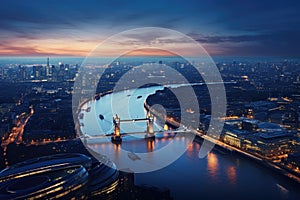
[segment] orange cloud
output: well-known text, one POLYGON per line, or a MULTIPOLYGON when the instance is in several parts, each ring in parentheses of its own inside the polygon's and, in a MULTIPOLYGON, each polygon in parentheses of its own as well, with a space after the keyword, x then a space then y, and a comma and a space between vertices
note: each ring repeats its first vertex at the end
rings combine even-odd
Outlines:
POLYGON ((126 54, 126 56, 175 56, 177 55, 171 52, 159 49, 153 49, 145 48, 147 49, 142 49, 134 50, 126 54))
MULTIPOLYGON (((164 43, 161 45, 161 49, 153 48, 149 48, 134 50, 128 52, 131 48, 132 44, 128 43, 120 44, 115 44, 108 46, 96 46, 102 42, 98 40, 84 39, 61 38, 57 39, 37 39, 18 39, 13 41, 6 41, 4 44, 0 46, 0 55, 5 56, 40 56, 50 55, 61 56, 79 56, 83 57, 88 56, 91 51, 93 55, 108 56, 114 56, 118 55, 118 52, 126 52, 126 56, 175 56, 175 53, 166 51, 164 47, 172 47, 176 53, 176 50, 180 50, 180 52, 184 52, 184 55, 179 56, 197 56, 195 49, 191 48, 185 43, 164 43)), ((222 49, 215 46, 206 45, 205 48, 209 53, 218 55, 224 53, 222 49)))

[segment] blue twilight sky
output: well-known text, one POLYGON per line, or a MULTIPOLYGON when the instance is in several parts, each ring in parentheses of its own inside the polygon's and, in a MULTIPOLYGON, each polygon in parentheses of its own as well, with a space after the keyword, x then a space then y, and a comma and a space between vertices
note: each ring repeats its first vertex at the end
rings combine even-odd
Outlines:
POLYGON ((108 1, 92 0, 88 1, 72 0, 2 0, 0 8, 0 55, 4 56, 21 55, 62 55, 84 56, 100 42, 111 35, 128 29, 141 27, 154 26, 174 29, 190 36, 202 44, 210 54, 215 55, 271 56, 300 56, 300 1, 294 0, 277 1, 265 0, 202 0, 170 1, 160 0, 144 1, 140 0, 122 1, 112 0, 108 1))

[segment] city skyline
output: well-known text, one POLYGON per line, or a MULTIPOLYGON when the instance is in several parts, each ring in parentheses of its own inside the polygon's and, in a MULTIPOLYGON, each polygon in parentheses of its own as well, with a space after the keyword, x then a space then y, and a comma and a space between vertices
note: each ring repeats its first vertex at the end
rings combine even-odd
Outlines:
POLYGON ((185 1, 181 0, 124 1, 84 0, 3 0, 0 9, 0 191, 0 199, 149 199, 288 199, 300 199, 300 27, 300 2, 295 0, 280 1, 194 0, 185 1))
MULTIPOLYGON (((226 113, 223 130, 218 138, 216 131, 209 131, 212 109, 209 92, 192 65, 175 57, 143 57, 117 60, 106 67, 100 79, 97 68, 83 67, 63 59, 59 63, 47 58, 33 59, 43 61, 40 65, 2 64, 0 78, 2 92, 0 107, 0 130, 1 135, 0 162, 0 169, 7 168, 0 173, 1 187, 10 189, 12 185, 24 188, 15 193, 11 193, 3 189, 0 193, 0 197, 8 199, 12 195, 31 195, 32 188, 26 181, 37 180, 41 189, 47 184, 56 184, 55 179, 50 179, 46 182, 38 176, 27 171, 30 170, 42 175, 49 175, 40 169, 44 165, 56 172, 49 174, 72 181, 71 177, 55 171, 57 163, 69 161, 72 166, 77 165, 73 158, 92 159, 93 169, 86 165, 74 170, 74 178, 77 173, 87 171, 88 174, 72 184, 76 190, 61 190, 56 196, 65 195, 70 196, 78 194, 89 199, 94 195, 107 195, 115 199, 132 199, 150 197, 148 191, 158 199, 172 198, 177 199, 221 198, 240 199, 247 197, 251 199, 259 198, 262 193, 269 199, 299 199, 299 159, 300 85, 299 62, 292 59, 261 61, 235 60, 227 58, 215 64, 221 73, 226 91, 226 113), (164 77, 162 85, 171 85, 174 81, 166 78, 170 73, 165 70, 154 70, 155 62, 162 66, 168 65, 187 78, 192 85, 201 112, 192 107, 191 95, 188 91, 189 85, 184 84, 171 90, 164 87, 149 85, 143 87, 131 89, 133 82, 141 83, 139 77, 149 83, 151 79, 164 77), (113 168, 108 172, 102 173, 102 164, 109 164, 97 155, 104 155, 115 165, 118 172, 113 168), (211 141, 215 146, 204 158, 199 157, 202 148, 206 148, 205 141, 211 141), (165 163, 178 154, 183 146, 186 151, 171 164, 165 163), (149 63, 152 70, 139 70, 136 65, 149 63), (78 107, 73 103, 76 93, 80 96, 83 103, 78 107), (119 82, 131 70, 138 74, 129 79, 119 82), (173 94, 181 94, 188 102, 182 102, 173 94), (21 170, 25 178, 16 178, 16 170, 21 170), (107 187, 103 187, 103 178, 110 177, 107 187), (166 147, 177 149, 163 154, 166 147), (80 182, 89 179, 80 190, 80 182), (137 170, 152 171, 148 173, 137 173, 137 170), (9 180, 7 172, 11 173, 14 178, 9 180), (97 90, 91 90, 91 85, 97 85, 97 90), (112 111, 119 116, 113 118, 112 111), (106 188, 113 192, 106 194, 106 188), (148 161, 144 154, 150 155, 148 161), (165 110, 161 115, 160 108, 165 110), (144 183, 151 187, 143 187, 144 183), (188 138, 194 135, 194 140, 188 138), (220 188, 216 194, 215 188, 220 188), (83 70, 88 73, 82 75, 83 70)), ((21 59, 6 60, 12 63, 18 63, 21 59)), ((29 63, 31 58, 27 58, 21 62, 29 63)), ((45 192, 41 195, 53 195, 45 192)), ((69 164, 61 169, 68 168, 69 164)))
MULTIPOLYGON (((246 2, 230 1, 226 2, 194 1, 185 2, 176 0, 171 3, 166 1, 145 2, 135 1, 126 2, 116 1, 111 2, 93 1, 86 2, 78 1, 43 1, 39 2, 27 1, 3 1, 0 10, 0 40, 1 44, 0 51, 0 56, 86 56, 101 42, 110 36, 129 29, 145 27, 158 27, 169 28, 184 33, 200 43, 210 55, 241 56, 281 56, 298 57, 300 42, 299 36, 300 30, 297 26, 300 21, 298 14, 299 2, 295 1, 284 2, 280 1, 256 1, 246 2)), ((162 47, 174 42, 167 37, 160 40, 162 47)), ((160 55, 161 52, 152 51, 145 53, 141 52, 135 55, 160 55)), ((111 47, 106 56, 114 55, 114 49, 118 49, 120 45, 111 47)), ((127 46, 133 45, 135 41, 130 38, 121 45, 127 46)), ((161 39, 158 34, 155 39, 161 39)), ((182 45, 177 48, 187 48, 182 45)), ((194 52, 188 52, 191 56, 194 52)), ((145 38, 149 39, 146 34, 145 38)))

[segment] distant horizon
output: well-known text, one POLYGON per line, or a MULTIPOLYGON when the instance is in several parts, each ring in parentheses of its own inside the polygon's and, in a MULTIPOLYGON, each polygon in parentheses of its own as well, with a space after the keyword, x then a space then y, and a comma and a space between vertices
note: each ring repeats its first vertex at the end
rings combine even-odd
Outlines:
MULTIPOLYGON (((111 62, 111 58, 115 58, 114 62, 118 60, 122 62, 122 60, 126 62, 137 62, 135 61, 141 62, 145 61, 146 62, 157 62, 161 59, 169 59, 162 62, 169 62, 176 61, 181 57, 175 56, 151 56, 137 56, 113 57, 104 57, 98 58, 100 57, 94 58, 89 57, 69 56, 0 56, 0 68, 2 64, 3 65, 26 65, 30 66, 37 65, 45 65, 48 57, 51 65, 56 65, 61 62, 64 64, 77 64, 82 65, 85 61, 86 58, 88 62, 84 64, 107 64, 107 62, 111 62), (93 59, 96 59, 96 63, 93 62, 93 59)), ((222 62, 227 63, 234 62, 243 62, 247 63, 262 62, 269 62, 278 63, 286 61, 300 62, 300 57, 295 57, 273 56, 209 56, 213 61, 217 63, 222 62)), ((184 58, 196 59, 200 57, 186 57, 184 58)))
MULTIPOLYGON (((299 56, 294 56, 276 55, 208 55, 209 57, 214 58, 223 58, 221 57, 228 58, 230 57, 235 58, 277 58, 298 59, 300 58, 300 54, 299 56)), ((9 58, 56 58, 88 58, 88 57, 92 58, 93 57, 87 56, 67 55, 0 55, 0 59, 9 58)), ((177 55, 128 55, 124 56, 119 56, 119 59, 120 58, 125 58, 144 57, 180 57, 177 55)), ((94 56, 93 58, 113 58, 118 56, 110 55, 112 56, 94 56)), ((183 56, 186 57, 191 58, 204 57, 208 57, 206 56, 183 56)))
MULTIPOLYGON (((177 57, 181 55, 168 55, 151 54, 147 55, 148 54, 135 55, 137 54, 131 55, 125 55, 121 56, 115 55, 93 56, 89 56, 89 53, 87 53, 86 56, 82 55, 58 55, 46 54, 40 55, 42 54, 32 55, 1 55, 0 53, 0 59, 3 58, 53 58, 81 58, 94 57, 98 58, 100 57, 105 58, 124 57, 177 57)), ((300 58, 300 55, 250 55, 242 55, 234 54, 230 55, 210 54, 208 52, 208 56, 214 58, 218 57, 222 57, 229 58, 227 57, 254 58, 260 58, 264 57, 271 58, 285 58, 289 59, 292 58, 296 59, 300 58)), ((188 57, 192 58, 199 57, 207 57, 207 56, 187 55, 182 55, 180 56, 183 57, 188 57)))
MULTIPOLYGON (((45 61, 48 57, 50 60, 53 59, 65 59, 63 58, 70 59, 78 59, 95 58, 100 59, 115 58, 119 59, 126 58, 161 58, 173 58, 180 57, 180 56, 174 55, 144 55, 124 56, 119 56, 121 57, 113 56, 97 56, 93 57, 87 56, 77 56, 75 55, 71 56, 71 55, 67 56, 61 55, 63 56, 54 56, 48 55, 50 56, 44 55, 18 55, 20 56, 13 55, 15 56, 7 55, 9 56, 0 55, 0 60, 11 59, 23 59, 21 58, 28 59, 45 59, 45 61)), ((266 58, 270 59, 274 58, 275 59, 300 59, 300 56, 274 56, 270 55, 266 56, 262 56, 238 55, 210 55, 208 56, 181 56, 181 57, 191 58, 195 58, 208 57, 220 59, 222 58, 231 59, 236 59, 241 58, 241 59, 245 58, 254 59, 266 58)))

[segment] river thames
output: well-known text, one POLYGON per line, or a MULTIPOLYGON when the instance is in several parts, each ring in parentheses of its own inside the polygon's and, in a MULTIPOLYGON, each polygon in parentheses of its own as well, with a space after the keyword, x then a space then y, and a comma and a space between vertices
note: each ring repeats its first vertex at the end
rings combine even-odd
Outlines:
MULTIPOLYGON (((157 187, 170 189, 171 195, 174 199, 300 199, 300 192, 297 185, 280 175, 247 158, 241 156, 216 147, 205 157, 200 159, 198 155, 203 141, 199 140, 193 142, 183 134, 176 134, 160 132, 154 140, 144 140, 145 133, 126 135, 121 144, 114 144, 109 141, 109 137, 103 135, 113 132, 112 119, 113 115, 118 114, 121 119, 136 118, 144 118, 146 113, 143 105, 148 96, 163 87, 151 87, 125 91, 106 95, 97 101, 92 101, 88 102, 83 106, 81 112, 85 115, 79 121, 82 123, 81 132, 89 137, 86 141, 87 146, 98 153, 106 155, 114 161, 119 169, 125 168, 128 163, 128 168, 133 167, 145 161, 148 165, 160 165, 151 152, 157 152, 172 143, 173 149, 186 147, 186 151, 169 165, 158 167, 158 170, 154 170, 146 173, 135 173, 135 184, 144 184, 157 187), (148 155, 146 161, 139 155, 148 155), (103 115, 104 119, 100 119, 98 115, 103 115), (128 152, 137 157, 132 158, 128 152)), ((134 132, 145 132, 145 122, 135 122, 121 125, 121 132, 125 133, 134 132)), ((155 131, 162 130, 162 127, 156 122, 155 131)))

